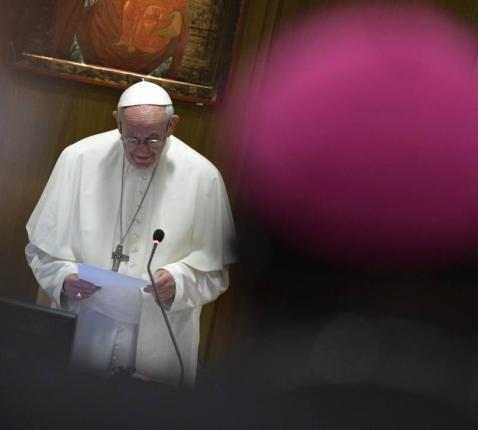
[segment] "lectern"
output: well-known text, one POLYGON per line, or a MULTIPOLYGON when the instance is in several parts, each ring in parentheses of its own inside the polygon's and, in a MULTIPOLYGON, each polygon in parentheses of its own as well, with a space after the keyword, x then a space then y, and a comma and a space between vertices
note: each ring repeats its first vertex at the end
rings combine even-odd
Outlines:
POLYGON ((75 333, 76 321, 76 314, 62 311, 34 304, 11 299, 0 298, 0 365, 9 367, 13 364, 16 368, 25 366, 37 369, 64 370, 68 366, 75 333))

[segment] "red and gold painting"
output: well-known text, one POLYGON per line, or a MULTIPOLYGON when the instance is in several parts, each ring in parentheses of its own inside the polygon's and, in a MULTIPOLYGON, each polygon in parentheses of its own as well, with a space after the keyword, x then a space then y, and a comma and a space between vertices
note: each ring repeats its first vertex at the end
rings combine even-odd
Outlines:
POLYGON ((122 88, 141 79, 145 79, 162 84, 175 98, 210 104, 220 101, 232 61, 233 53, 245 0, 18 0, 14 7, 15 33, 12 37, 10 63, 15 67, 82 81, 122 88))

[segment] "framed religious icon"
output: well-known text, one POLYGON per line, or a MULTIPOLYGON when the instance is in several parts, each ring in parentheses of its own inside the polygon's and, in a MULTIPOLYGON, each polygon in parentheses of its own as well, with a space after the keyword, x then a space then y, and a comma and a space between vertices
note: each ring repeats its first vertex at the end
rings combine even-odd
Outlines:
POLYGON ((13 67, 96 84, 123 88, 142 79, 159 83, 175 98, 213 105, 221 100, 233 59, 234 46, 238 36, 246 0, 16 0, 11 14, 15 22, 11 43, 9 62, 13 67))

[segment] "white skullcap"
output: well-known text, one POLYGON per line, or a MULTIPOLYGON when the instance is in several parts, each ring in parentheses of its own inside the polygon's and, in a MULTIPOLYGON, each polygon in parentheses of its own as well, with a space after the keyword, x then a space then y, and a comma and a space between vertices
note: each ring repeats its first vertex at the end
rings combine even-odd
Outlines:
POLYGON ((118 103, 118 108, 141 105, 158 105, 163 106, 168 105, 172 105, 172 100, 166 91, 158 85, 145 81, 140 81, 127 88, 122 94, 118 103))

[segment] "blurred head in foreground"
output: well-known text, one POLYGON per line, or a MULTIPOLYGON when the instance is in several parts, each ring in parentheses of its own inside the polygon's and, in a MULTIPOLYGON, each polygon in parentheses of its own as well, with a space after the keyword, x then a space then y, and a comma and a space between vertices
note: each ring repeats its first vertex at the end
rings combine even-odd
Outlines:
MULTIPOLYGON (((469 402, 477 391, 472 378, 478 362, 476 347, 456 339, 446 330, 459 328, 476 338, 476 295, 474 285, 478 285, 473 266, 478 264, 478 82, 475 69, 478 44, 476 35, 447 15, 421 7, 389 5, 377 7, 361 5, 309 17, 279 35, 268 52, 263 51, 264 67, 246 67, 230 98, 225 119, 230 173, 241 180, 236 203, 241 215, 238 224, 239 251, 244 268, 257 276, 255 285, 263 286, 252 293, 262 305, 261 313, 271 315, 276 311, 273 327, 281 320, 280 345, 275 349, 267 339, 268 363, 296 353, 310 371, 304 380, 325 383, 361 383, 469 402), (304 330, 286 331, 300 320, 312 332, 308 342, 304 330)), ((281 379, 300 379, 292 360, 280 368, 281 379)))
POLYGON ((476 35, 444 14, 422 8, 392 6, 351 7, 298 22, 274 41, 262 74, 255 70, 253 80, 246 72, 229 105, 228 139, 232 169, 240 172, 243 192, 240 201, 276 235, 315 255, 342 266, 366 268, 422 269, 443 267, 478 259, 478 82, 475 71, 477 47, 476 35))

